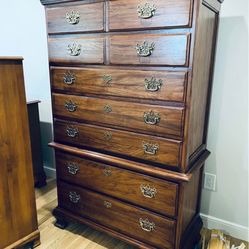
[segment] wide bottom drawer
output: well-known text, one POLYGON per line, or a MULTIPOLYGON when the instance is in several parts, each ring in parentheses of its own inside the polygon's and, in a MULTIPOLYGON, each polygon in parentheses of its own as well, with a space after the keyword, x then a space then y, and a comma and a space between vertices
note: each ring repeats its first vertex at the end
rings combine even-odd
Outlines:
POLYGON ((72 185, 67 184, 63 182, 58 182, 58 197, 59 207, 69 210, 76 214, 89 218, 105 226, 144 242, 160 248, 169 249, 174 248, 176 222, 173 220, 164 218, 146 210, 129 205, 109 197, 72 185))

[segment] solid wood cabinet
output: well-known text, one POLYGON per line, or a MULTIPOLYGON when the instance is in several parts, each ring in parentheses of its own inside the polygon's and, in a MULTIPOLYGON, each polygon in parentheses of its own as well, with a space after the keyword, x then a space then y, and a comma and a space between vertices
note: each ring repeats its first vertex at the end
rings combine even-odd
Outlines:
POLYGON ((203 167, 206 159, 210 153, 207 149, 206 141, 218 20, 222 0, 85 0, 40 0, 45 5, 47 16, 49 52, 54 124, 54 140, 50 145, 55 148, 59 203, 53 214, 57 217, 57 226, 64 228, 69 220, 75 221, 89 225, 141 248, 180 249, 193 249, 200 237, 202 222, 199 214, 203 167))
POLYGON ((7 249, 16 248, 29 243, 32 248, 40 243, 36 210, 31 151, 29 130, 27 109, 25 95, 22 62, 22 58, 4 58, 0 57, 0 109, 0 115, 1 119, 0 126, 0 159, 1 163, 0 168, 0 229, 1 233, 0 240, 0 248, 7 249))

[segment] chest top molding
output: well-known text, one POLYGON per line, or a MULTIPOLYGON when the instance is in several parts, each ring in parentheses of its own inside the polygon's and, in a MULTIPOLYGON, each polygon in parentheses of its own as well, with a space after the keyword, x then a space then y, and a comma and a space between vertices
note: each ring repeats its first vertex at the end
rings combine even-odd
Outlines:
MULTIPOLYGON (((80 2, 84 3, 83 2, 87 3, 96 2, 103 2, 108 0, 40 0, 43 5, 58 4, 63 3, 76 2, 80 2)), ((209 2, 223 3, 224 0, 211 0, 213 1, 207 0, 209 2)))

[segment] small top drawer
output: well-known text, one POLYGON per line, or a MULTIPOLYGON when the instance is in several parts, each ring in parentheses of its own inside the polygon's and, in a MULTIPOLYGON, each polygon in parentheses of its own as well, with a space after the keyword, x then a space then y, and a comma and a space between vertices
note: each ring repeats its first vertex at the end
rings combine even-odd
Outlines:
POLYGON ((79 32, 100 31, 104 31, 104 17, 103 12, 104 8, 103 6, 103 2, 99 3, 85 4, 81 5, 67 6, 51 8, 46 8, 47 20, 47 25, 48 33, 68 33, 79 32))
POLYGON ((110 64, 129 65, 139 65, 162 66, 188 66, 189 49, 190 41, 190 33, 176 34, 167 34, 155 33, 157 34, 139 33, 141 34, 119 35, 110 35, 109 42, 110 64))
POLYGON ((109 22, 110 30, 139 29, 151 29, 155 28, 178 27, 191 27, 192 5, 192 0, 151 0, 147 1, 135 0, 110 0, 109 3, 109 22))

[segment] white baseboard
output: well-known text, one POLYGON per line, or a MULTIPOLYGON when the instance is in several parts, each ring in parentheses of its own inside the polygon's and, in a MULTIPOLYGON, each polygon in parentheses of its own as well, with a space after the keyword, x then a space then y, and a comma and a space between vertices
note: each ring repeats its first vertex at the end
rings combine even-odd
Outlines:
POLYGON ((203 214, 201 214, 201 217, 203 221, 205 227, 209 229, 218 229, 225 233, 226 234, 231 236, 242 240, 249 241, 249 228, 245 226, 244 226, 234 223, 224 220, 211 216, 203 214))
POLYGON ((47 177, 54 178, 56 178, 56 170, 57 169, 53 168, 47 166, 44 166, 44 169, 47 177))

